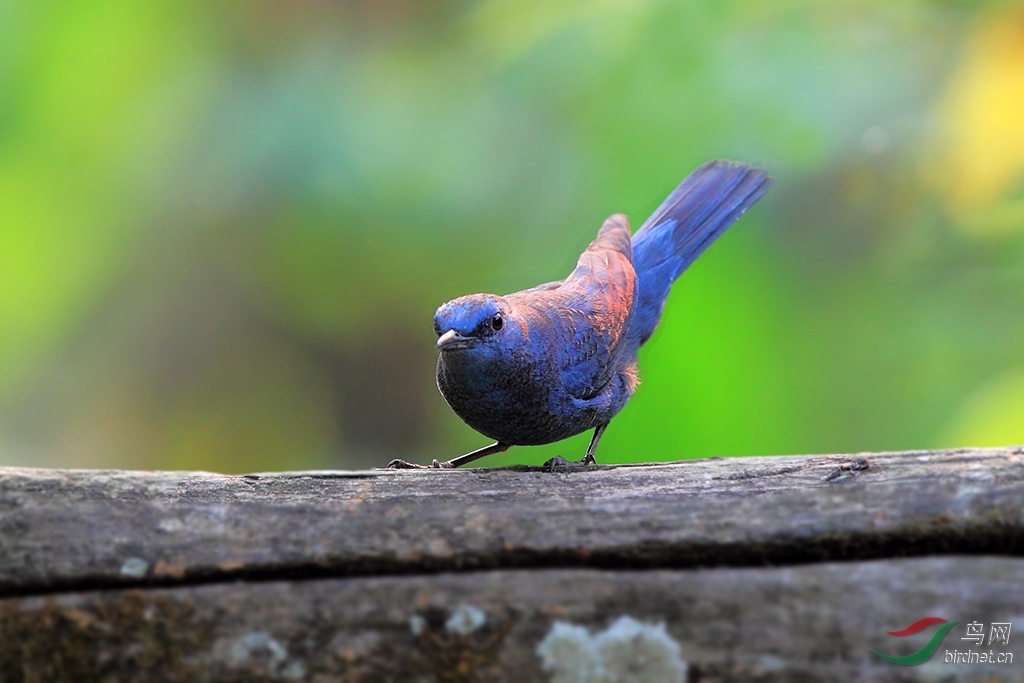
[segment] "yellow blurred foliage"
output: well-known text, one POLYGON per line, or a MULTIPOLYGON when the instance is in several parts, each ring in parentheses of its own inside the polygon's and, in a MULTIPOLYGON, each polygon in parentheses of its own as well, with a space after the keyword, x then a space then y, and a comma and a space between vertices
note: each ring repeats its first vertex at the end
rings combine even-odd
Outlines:
POLYGON ((1024 444, 1024 370, 1018 369, 1002 374, 976 390, 963 404, 953 422, 939 442, 944 447, 982 447, 1024 444))
POLYGON ((955 71, 939 104, 939 117, 942 123, 937 162, 931 165, 928 174, 941 192, 944 202, 962 228, 971 233, 1003 233, 1024 230, 1024 200, 1013 200, 1005 194, 1020 183, 1024 174, 1024 10, 1014 8, 993 12, 980 22, 966 46, 960 66, 955 71))

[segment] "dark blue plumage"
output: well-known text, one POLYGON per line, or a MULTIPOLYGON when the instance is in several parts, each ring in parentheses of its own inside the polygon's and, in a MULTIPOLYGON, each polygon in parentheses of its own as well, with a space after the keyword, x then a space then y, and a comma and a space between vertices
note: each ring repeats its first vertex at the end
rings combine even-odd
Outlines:
MULTIPOLYGON (((440 352, 437 367, 437 385, 450 406, 469 425, 497 443, 444 463, 434 462, 434 467, 455 467, 515 445, 534 445, 554 442, 594 428, 595 432, 583 462, 593 462, 596 447, 604 428, 634 393, 637 383, 637 352, 658 324, 671 284, 719 235, 766 192, 772 181, 763 170, 727 161, 711 161, 693 172, 680 184, 631 238, 626 216, 615 215, 606 220, 596 238, 581 255, 574 271, 566 279, 508 295, 473 294, 447 302, 437 310, 434 321, 440 352)), ((388 467, 420 467, 396 459, 388 467)))

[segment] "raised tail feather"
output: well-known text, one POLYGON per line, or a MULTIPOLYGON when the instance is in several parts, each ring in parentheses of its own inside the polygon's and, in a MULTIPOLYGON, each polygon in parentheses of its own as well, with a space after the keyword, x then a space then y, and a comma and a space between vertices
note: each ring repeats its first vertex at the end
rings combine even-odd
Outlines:
POLYGON ((705 164, 687 176, 632 237, 633 263, 637 278, 636 306, 628 335, 640 346, 650 337, 658 323, 672 283, 703 251, 768 190, 773 179, 763 170, 733 162, 717 160, 705 164))

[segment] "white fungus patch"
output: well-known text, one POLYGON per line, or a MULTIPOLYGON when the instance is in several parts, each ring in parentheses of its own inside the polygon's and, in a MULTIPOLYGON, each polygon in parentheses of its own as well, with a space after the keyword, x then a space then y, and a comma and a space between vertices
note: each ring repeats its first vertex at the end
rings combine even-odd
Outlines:
POLYGON ((160 531, 168 533, 174 533, 183 530, 185 527, 184 523, 180 520, 175 518, 167 518, 159 521, 157 527, 160 531))
POLYGON ((240 666, 247 664, 255 657, 262 656, 268 659, 269 668, 276 670, 287 658, 287 651, 282 644, 265 632, 253 632, 242 635, 234 642, 230 652, 230 660, 233 665, 240 666))
POLYGON ((135 578, 141 578, 145 576, 148 570, 149 566, 148 562, 140 558, 131 557, 124 561, 120 569, 120 575, 135 578))
POLYGON ((262 680, 268 676, 276 680, 304 680, 307 673, 303 662, 289 659, 286 645, 274 638, 268 632, 258 631, 246 633, 236 637, 221 637, 213 644, 214 657, 227 663, 229 667, 253 673, 253 678, 262 680))
POLYGON ((304 680, 306 676, 305 666, 300 661, 293 661, 283 668, 281 675, 284 679, 298 681, 304 680))
POLYGON ((544 669, 552 674, 551 683, 681 683, 686 679, 687 666, 681 655, 679 644, 667 633, 664 624, 647 624, 623 615, 603 632, 592 636, 585 627, 563 622, 555 622, 548 634, 536 649, 544 669))
POLYGON ((686 665, 681 656, 679 645, 667 632, 663 623, 654 625, 643 623, 623 615, 605 631, 595 637, 597 649, 601 657, 609 683, 624 681, 666 681, 684 681, 686 674, 686 665))
POLYGON ((536 648, 544 669, 553 673, 551 683, 589 683, 595 680, 601 668, 599 654, 597 650, 595 640, 584 627, 564 622, 556 621, 547 635, 536 648))
POLYGON ((454 610, 445 623, 445 628, 448 632, 460 635, 467 635, 483 626, 486 621, 486 616, 482 610, 470 605, 460 605, 454 610))

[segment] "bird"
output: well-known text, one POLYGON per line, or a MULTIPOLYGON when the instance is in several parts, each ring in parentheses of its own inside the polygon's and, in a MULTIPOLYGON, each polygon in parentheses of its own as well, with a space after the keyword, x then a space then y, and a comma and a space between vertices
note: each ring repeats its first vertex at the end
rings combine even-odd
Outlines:
POLYGON ((436 379, 439 390, 453 411, 473 429, 494 440, 493 444, 443 462, 422 465, 395 458, 386 469, 458 467, 516 446, 549 444, 594 429, 585 457, 573 464, 558 456, 544 465, 593 465, 597 446, 609 423, 635 393, 638 384, 637 353, 658 325, 671 285, 707 247, 768 191, 773 179, 765 170, 737 162, 716 160, 705 163, 686 177, 632 236, 627 217, 619 213, 608 217, 567 278, 506 295, 472 294, 443 303, 434 314, 437 352, 436 379))

